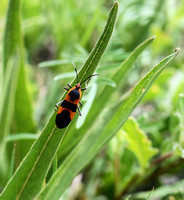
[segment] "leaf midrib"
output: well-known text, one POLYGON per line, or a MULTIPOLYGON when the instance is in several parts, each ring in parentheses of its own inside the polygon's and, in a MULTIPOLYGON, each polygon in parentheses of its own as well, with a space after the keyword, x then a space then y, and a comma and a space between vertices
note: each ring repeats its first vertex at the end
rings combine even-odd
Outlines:
POLYGON ((51 133, 47 139, 43 147, 43 148, 37 158, 33 166, 26 179, 17 197, 16 196, 16 200, 18 200, 20 197, 30 178, 39 160, 42 154, 45 149, 47 144, 48 144, 49 140, 53 134, 56 127, 57 126, 54 126, 51 133))
MULTIPOLYGON (((105 36, 106 36, 112 21, 113 17, 112 16, 110 20, 110 21, 107 27, 105 32, 104 33, 104 34, 99 44, 98 48, 97 48, 95 53, 92 58, 90 62, 87 66, 85 71, 82 75, 80 80, 82 80, 82 79, 86 73, 86 72, 93 61, 96 56, 96 55, 98 52, 100 48, 102 43, 104 40, 105 36)), ((114 13, 116 9, 114 9, 112 15, 113 16, 114 16, 114 13)))
MULTIPOLYGON (((47 145, 50 139, 53 134, 56 127, 56 125, 54 125, 54 126, 51 133, 46 141, 46 142, 43 147, 33 166, 24 183, 17 197, 16 196, 16 200, 18 200, 20 197, 30 178, 39 160, 47 145)), ((100 48, 103 41, 106 36, 112 21, 113 17, 110 19, 110 21, 99 44, 99 46, 97 48, 95 53, 87 66, 85 71, 81 77, 80 79, 81 81, 84 76, 85 76, 86 72, 89 68, 94 59, 99 51, 100 48)), ((112 15, 113 16, 114 16, 115 9, 114 8, 112 15)))

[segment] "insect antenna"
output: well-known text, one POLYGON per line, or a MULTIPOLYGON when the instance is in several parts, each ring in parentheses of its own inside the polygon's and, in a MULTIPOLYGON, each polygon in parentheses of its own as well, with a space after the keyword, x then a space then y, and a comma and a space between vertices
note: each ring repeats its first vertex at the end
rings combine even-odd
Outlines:
POLYGON ((78 78, 77 68, 76 67, 74 63, 72 63, 75 69, 77 79, 77 83, 79 83, 78 78))
POLYGON ((81 85, 86 81, 92 77, 93 76, 97 76, 99 74, 95 74, 91 75, 87 78, 81 82, 81 85))

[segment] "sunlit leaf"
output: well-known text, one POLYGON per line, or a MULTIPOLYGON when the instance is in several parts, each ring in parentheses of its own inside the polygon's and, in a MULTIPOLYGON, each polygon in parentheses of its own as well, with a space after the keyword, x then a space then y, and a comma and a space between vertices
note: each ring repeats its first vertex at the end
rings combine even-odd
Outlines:
POLYGON ((125 137, 128 142, 128 149, 134 153, 138 160, 140 165, 142 168, 146 168, 148 166, 149 162, 149 161, 158 151, 157 149, 153 148, 151 142, 146 135, 139 127, 138 123, 133 118, 129 118, 125 124, 124 125, 122 130, 125 137))

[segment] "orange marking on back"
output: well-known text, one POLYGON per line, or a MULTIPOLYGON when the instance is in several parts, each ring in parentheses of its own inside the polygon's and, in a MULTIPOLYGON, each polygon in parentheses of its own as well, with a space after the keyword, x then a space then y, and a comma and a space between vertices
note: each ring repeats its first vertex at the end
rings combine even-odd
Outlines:
POLYGON ((57 113, 58 114, 62 113, 64 110, 68 110, 70 113, 70 119, 72 120, 75 115, 76 112, 72 112, 70 109, 64 108, 61 106, 60 106, 57 113))
MULTIPOLYGON (((75 85, 74 87, 69 90, 65 98, 65 100, 71 103, 78 105, 82 95, 81 90, 79 87, 78 91, 79 89, 79 95, 80 93, 79 99, 73 100, 75 101, 70 101, 70 97, 69 92, 77 88, 76 87, 75 85)), ((72 112, 70 109, 64 108, 61 106, 60 106, 57 112, 57 114, 59 114, 63 112, 64 110, 68 110, 70 113, 70 115, 71 121, 75 115, 76 112, 72 112)), ((80 84, 78 85, 80 86, 80 84)))

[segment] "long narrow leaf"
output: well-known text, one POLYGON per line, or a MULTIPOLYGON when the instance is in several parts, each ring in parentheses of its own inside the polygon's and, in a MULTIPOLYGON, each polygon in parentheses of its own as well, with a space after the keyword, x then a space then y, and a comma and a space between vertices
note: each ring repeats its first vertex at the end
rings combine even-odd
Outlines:
MULTIPOLYGON (((56 128, 55 123, 55 118, 56 114, 54 113, 38 139, 34 144, 27 155, 2 193, 0 199, 4 199, 8 200, 13 199, 33 199, 38 193, 40 191, 46 175, 51 164, 54 156, 64 135, 66 134, 67 128, 60 130, 56 128)), ((106 48, 112 34, 116 20, 118 8, 118 3, 116 2, 112 8, 105 28, 99 40, 89 56, 86 62, 79 73, 79 81, 83 80, 94 72, 101 57, 106 48)), ((77 81, 75 79, 73 82, 77 81)))
POLYGON ((179 50, 175 50, 177 51, 164 59, 149 72, 135 87, 129 97, 124 100, 122 100, 116 105, 114 107, 109 114, 109 110, 104 112, 96 121, 96 126, 90 128, 88 132, 85 135, 67 158, 62 164, 59 168, 46 187, 42 192, 37 199, 41 199, 48 200, 52 199, 54 200, 59 198, 67 188, 73 179, 80 171, 96 154, 100 149, 120 128, 124 124, 128 117, 138 104, 146 93, 152 84, 156 79, 162 71, 167 64, 177 55, 179 50))
POLYGON ((156 36, 154 36, 142 42, 138 47, 135 48, 135 49, 127 58, 121 65, 117 70, 113 76, 112 81, 116 84, 117 88, 114 88, 110 86, 105 87, 101 94, 97 97, 95 98, 94 103, 95 104, 89 112, 84 124, 88 124, 85 127, 85 125, 80 128, 76 131, 75 127, 74 126, 70 127, 69 132, 64 139, 61 145, 61 149, 58 154, 58 159, 59 157, 63 160, 71 151, 78 143, 83 135, 88 131, 89 127, 90 126, 94 123, 94 119, 98 116, 99 116, 102 110, 105 106, 106 104, 109 108, 109 104, 111 104, 112 98, 114 98, 113 94, 115 91, 117 95, 117 90, 121 90, 121 89, 123 85, 124 78, 129 70, 132 68, 133 64, 137 58, 142 52, 144 50, 154 41, 155 37, 156 36), (77 133, 78 137, 74 137, 77 133), (62 147, 65 147, 64 150, 62 147), (75 138, 75 140, 72 139, 75 138))
POLYGON ((17 77, 20 63, 15 59, 12 64, 12 58, 10 64, 8 62, 8 70, 6 70, 6 78, 4 82, 4 86, 3 90, 2 101, 1 103, 3 103, 2 112, 0 118, 0 128, 1 132, 0 137, 0 173, 1 183, 5 184, 7 181, 9 177, 7 177, 9 168, 10 166, 7 161, 7 157, 5 149, 6 149, 6 138, 10 132, 10 127, 12 120, 12 111, 14 107, 15 91, 16 89, 17 77))
POLYGON ((118 2, 115 2, 115 3, 110 12, 108 20, 104 30, 100 38, 92 51, 81 69, 79 73, 79 82, 80 82, 89 76, 88 74, 93 74, 106 48, 113 31, 117 16, 118 8, 118 2))
POLYGON ((7 15, 7 19, 6 23, 4 40, 3 49, 3 63, 4 73, 5 71, 7 66, 6 66, 9 59, 14 53, 16 50, 17 46, 20 46, 20 0, 10 0, 9 3, 7 15))
POLYGON ((14 109, 15 99, 15 94, 17 82, 17 77, 20 70, 22 54, 21 44, 20 29, 20 0, 10 0, 8 6, 7 17, 6 19, 5 30, 3 48, 3 58, 2 77, 1 84, 2 84, 0 114, 0 128, 1 132, 0 137, 0 168, 2 169, 0 175, 1 182, 7 182, 8 177, 4 177, 9 173, 5 173, 3 169, 8 170, 10 165, 7 163, 5 150, 6 146, 5 138, 9 133, 11 128, 12 120, 13 116, 12 111, 14 109), (5 167, 3 166, 8 165, 5 167))
POLYGON ((137 47, 135 49, 120 66, 115 73, 112 78, 112 79, 115 83, 117 85, 116 90, 110 86, 108 86, 103 90, 101 94, 96 100, 98 103, 96 107, 95 105, 95 110, 91 113, 90 118, 92 118, 94 117, 94 113, 97 114, 97 111, 101 109, 100 108, 109 102, 110 102, 113 97, 113 92, 115 91, 116 93, 121 90, 124 85, 124 78, 133 65, 133 64, 137 58, 142 52, 142 51, 152 43, 155 38, 155 36, 153 36, 142 43, 137 47), (108 95, 111 94, 110 96, 108 95))

